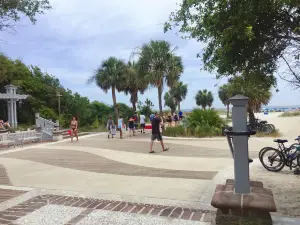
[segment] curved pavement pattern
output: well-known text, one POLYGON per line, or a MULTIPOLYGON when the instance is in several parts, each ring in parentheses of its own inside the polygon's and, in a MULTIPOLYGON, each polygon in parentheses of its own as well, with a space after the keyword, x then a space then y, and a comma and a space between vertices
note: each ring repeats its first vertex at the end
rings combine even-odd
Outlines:
MULTIPOLYGON (((80 193, 85 196, 104 199, 148 204, 169 205, 176 207, 211 210, 210 203, 200 201, 208 189, 214 176, 221 170, 231 165, 233 161, 225 139, 206 141, 174 140, 166 140, 166 144, 171 150, 167 152, 161 152, 160 145, 155 143, 155 154, 148 154, 149 148, 149 136, 141 136, 125 139, 108 139, 102 134, 82 138, 77 142, 71 143, 67 141, 50 144, 37 145, 19 150, 8 151, 0 153, 0 184, 34 188, 34 190, 55 190, 57 195, 62 195, 66 192, 80 193)), ((198 221, 203 221, 204 214, 199 214, 198 221)), ((75 209, 74 215, 82 212, 75 209)), ((257 155, 254 150, 250 155, 257 155)))
POLYGON ((6 184, 39 188, 47 188, 85 192, 125 195, 192 202, 197 202, 213 178, 219 171, 232 163, 231 155, 228 150, 201 146, 201 141, 193 142, 180 140, 181 144, 173 144, 171 140, 166 141, 170 151, 166 152, 161 152, 159 143, 155 144, 156 154, 148 154, 149 144, 149 137, 140 136, 123 140, 115 139, 106 139, 104 134, 82 139, 78 142, 73 143, 67 142, 61 142, 49 145, 38 145, 25 150, 4 153, 0 154, 0 162, 7 171, 0 170, 1 176, 6 177, 6 184))

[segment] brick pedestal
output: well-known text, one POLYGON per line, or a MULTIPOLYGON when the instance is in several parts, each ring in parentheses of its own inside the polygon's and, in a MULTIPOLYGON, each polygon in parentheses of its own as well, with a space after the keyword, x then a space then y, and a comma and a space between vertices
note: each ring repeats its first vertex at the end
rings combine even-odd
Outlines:
POLYGON ((272 225, 272 220, 269 212, 276 212, 276 207, 273 196, 272 191, 269 189, 264 188, 262 182, 256 181, 250 181, 250 194, 236 194, 234 191, 234 180, 228 179, 225 185, 217 185, 214 196, 213 197, 211 203, 212 206, 218 209, 217 211, 215 224, 218 225, 272 225))

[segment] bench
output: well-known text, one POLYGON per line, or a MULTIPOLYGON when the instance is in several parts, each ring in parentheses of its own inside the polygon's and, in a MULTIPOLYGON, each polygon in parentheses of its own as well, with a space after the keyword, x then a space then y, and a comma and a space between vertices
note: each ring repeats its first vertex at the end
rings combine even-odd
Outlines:
POLYGON ((42 141, 42 133, 39 133, 34 130, 29 130, 31 131, 25 131, 16 133, 16 142, 21 142, 19 143, 23 146, 24 143, 35 142, 42 141))
POLYGON ((3 133, 1 134, 0 135, 0 146, 3 147, 1 146, 6 146, 8 149, 8 147, 13 145, 15 148, 16 142, 15 144, 14 136, 12 134, 8 133, 3 133))

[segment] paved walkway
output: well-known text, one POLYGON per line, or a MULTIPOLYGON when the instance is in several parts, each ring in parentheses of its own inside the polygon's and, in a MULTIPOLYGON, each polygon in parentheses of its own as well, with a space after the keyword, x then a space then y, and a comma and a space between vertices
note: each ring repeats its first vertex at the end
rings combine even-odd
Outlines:
MULTIPOLYGON (((216 212, 210 206, 211 195, 215 187, 215 182, 221 182, 224 177, 220 171, 226 171, 233 161, 225 138, 210 140, 193 140, 165 139, 166 144, 171 150, 167 152, 161 152, 160 145, 155 145, 156 154, 148 154, 149 148, 149 137, 140 135, 136 137, 121 140, 117 139, 107 139, 106 134, 96 134, 79 138, 79 142, 70 143, 67 139, 61 142, 37 145, 0 152, 0 212, 0 224, 59 225, 75 224, 80 225, 105 224, 194 224, 210 225, 216 212)), ((256 157, 259 150, 258 146, 266 144, 262 141, 256 141, 252 148, 250 143, 250 157, 256 157)))

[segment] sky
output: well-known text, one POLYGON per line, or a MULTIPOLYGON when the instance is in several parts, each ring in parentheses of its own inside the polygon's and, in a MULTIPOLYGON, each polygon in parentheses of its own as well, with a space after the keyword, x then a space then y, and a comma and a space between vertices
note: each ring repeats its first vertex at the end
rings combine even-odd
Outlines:
MULTIPOLYGON (((87 86, 87 80, 105 59, 112 56, 128 61, 133 50, 152 40, 165 40, 178 47, 177 54, 182 57, 184 65, 184 72, 181 76, 181 80, 188 85, 188 93, 180 108, 189 109, 196 107, 194 98, 198 90, 209 89, 214 95, 214 107, 219 108, 224 107, 217 96, 218 87, 226 82, 226 78, 216 80, 215 75, 202 70, 202 62, 196 55, 203 50, 206 44, 192 40, 183 40, 175 31, 163 33, 163 23, 167 21, 170 13, 176 9, 179 0, 113 0, 83 0, 50 0, 53 9, 37 17, 37 23, 33 26, 28 19, 24 18, 16 24, 15 32, 0 32, 0 50, 9 57, 14 59, 19 58, 26 64, 37 65, 43 70, 59 78, 63 86, 92 100, 98 100, 112 105, 111 91, 106 94, 93 84, 87 86)), ((294 90, 285 82, 278 78, 278 93, 274 92, 273 96, 269 105, 280 106, 299 105, 300 91, 294 90)), ((157 89, 151 88, 143 95, 139 95, 139 100, 143 101, 148 97, 158 109, 157 89)), ((120 92, 117 96, 117 101, 130 105, 129 97, 120 92)))

